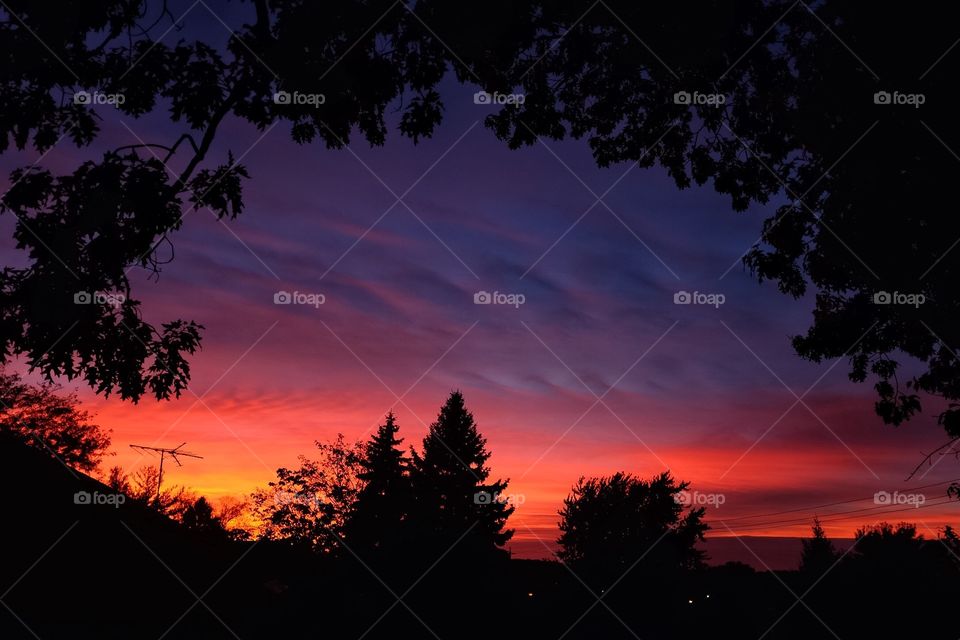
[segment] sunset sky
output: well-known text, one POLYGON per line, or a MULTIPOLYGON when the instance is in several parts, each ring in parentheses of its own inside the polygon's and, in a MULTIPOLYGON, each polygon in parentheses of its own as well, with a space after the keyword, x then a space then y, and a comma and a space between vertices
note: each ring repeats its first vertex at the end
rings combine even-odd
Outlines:
MULTIPOLYGON (((716 534, 805 535, 815 506, 948 481, 960 475, 955 459, 947 458, 906 485, 903 480, 922 456, 945 440, 929 400, 924 415, 895 430, 873 413, 873 389, 849 382, 847 361, 816 364, 799 360, 788 341, 809 326, 812 298, 794 300, 751 277, 738 262, 777 203, 738 214, 709 187, 678 191, 665 172, 621 165, 597 170, 585 141, 553 142, 511 152, 481 122, 494 108, 473 104, 473 87, 448 83, 445 119, 436 136, 415 146, 392 131, 385 147, 374 149, 358 138, 342 151, 293 144, 285 124, 263 132, 228 120, 208 161, 221 162, 229 148, 250 170, 244 214, 225 224, 205 210, 189 212, 182 230, 172 236, 176 256, 154 283, 142 269, 131 274, 149 321, 192 319, 205 326, 203 350, 193 357, 191 390, 176 401, 128 403, 97 397, 77 381, 62 383, 77 390, 100 424, 113 430, 114 462, 130 470, 156 461, 128 448, 130 444, 186 447, 205 457, 171 469, 166 479, 212 497, 245 494, 271 480, 277 467, 294 465, 298 454, 314 455, 313 442, 343 433, 349 439, 365 438, 391 408, 396 412, 406 445, 418 445, 449 391, 461 388, 489 445, 493 477, 510 478, 509 492, 524 498, 512 519, 518 556, 547 556, 535 536, 552 543, 559 504, 579 476, 628 471, 646 477, 668 468, 702 494, 722 494, 723 505, 707 512, 716 534), (523 294, 521 306, 473 304, 476 291, 523 294), (326 296, 321 306, 273 304, 278 290, 326 296), (677 291, 724 295, 723 305, 676 305, 677 291), (797 509, 794 514, 743 519, 797 509)), ((79 150, 63 140, 43 162, 64 171, 107 147, 144 141, 170 143, 180 132, 161 118, 133 119, 103 108, 101 148, 79 150)), ((819 509, 830 535, 849 537, 856 526, 882 519, 916 521, 925 534, 957 519, 955 504, 830 521, 830 512, 876 506, 868 501, 819 509)), ((3 156, 3 185, 11 169, 37 160, 34 151, 3 156)), ((5 264, 24 263, 7 232, 0 246, 5 264)), ((928 505, 942 499, 946 483, 923 490, 928 505)), ((8 232, 14 220, 5 215, 0 222, 8 232)))

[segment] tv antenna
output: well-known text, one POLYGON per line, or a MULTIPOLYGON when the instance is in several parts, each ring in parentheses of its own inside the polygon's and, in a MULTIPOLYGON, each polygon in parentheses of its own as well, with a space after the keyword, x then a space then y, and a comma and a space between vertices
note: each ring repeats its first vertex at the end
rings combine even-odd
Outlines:
POLYGON ((165 456, 169 456, 176 462, 178 466, 182 466, 178 456, 181 456, 202 459, 202 456, 186 451, 180 449, 187 443, 185 442, 174 448, 165 448, 131 444, 130 447, 142 451, 151 451, 160 454, 160 461, 158 477, 157 496, 158 504, 160 499, 163 474, 163 465, 165 456))

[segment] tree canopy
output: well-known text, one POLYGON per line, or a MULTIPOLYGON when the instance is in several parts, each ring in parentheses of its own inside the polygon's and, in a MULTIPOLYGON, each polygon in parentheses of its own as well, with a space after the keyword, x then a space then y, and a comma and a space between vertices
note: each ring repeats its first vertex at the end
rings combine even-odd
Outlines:
POLYGON ((269 483, 267 488, 255 491, 252 496, 253 511, 261 522, 261 534, 264 538, 281 540, 322 553, 332 553, 340 549, 349 518, 363 483, 359 478, 364 451, 362 443, 349 444, 341 434, 331 442, 315 442, 321 457, 316 460, 299 455, 300 467, 293 469, 281 468, 276 471, 277 478, 269 483))
POLYGON ((523 104, 506 104, 486 119, 487 128, 512 148, 570 136, 584 139, 601 167, 621 162, 664 167, 679 188, 709 183, 740 211, 755 203, 776 205, 743 261, 752 274, 795 298, 814 291, 813 324, 792 343, 807 359, 850 358, 850 379, 875 381, 878 415, 896 425, 919 412, 923 393, 949 401, 939 420, 950 436, 960 436, 960 361, 955 354, 959 221, 950 212, 958 135, 951 94, 958 58, 948 8, 932 2, 910 13, 830 0, 806 4, 784 0, 650 4, 615 0, 599 3, 522 1, 389 3, 385 0, 322 3, 255 0, 235 10, 247 19, 223 42, 218 32, 198 35, 186 30, 170 45, 158 38, 174 24, 165 3, 109 0, 91 3, 9 0, 0 23, 0 49, 5 59, 0 96, 0 152, 13 148, 47 151, 63 137, 82 147, 98 139, 100 114, 85 95, 123 96, 118 112, 134 117, 161 110, 184 131, 177 139, 115 148, 60 175, 41 165, 16 170, 0 210, 16 216, 14 237, 28 264, 4 269, 0 283, 0 359, 18 354, 47 376, 81 377, 101 393, 164 398, 184 390, 202 327, 188 320, 147 324, 126 275, 131 266, 157 270, 169 259, 169 240, 181 225, 183 207, 204 208, 223 219, 243 212, 242 184, 248 173, 233 157, 207 158, 221 123, 235 117, 262 129, 282 123, 295 141, 341 148, 356 134, 375 146, 387 139, 386 113, 397 106, 399 134, 417 140, 434 132, 446 109, 438 88, 447 74, 490 92, 523 93, 523 104), (79 293, 112 295, 113 304, 74 304, 79 293), (275 94, 323 96, 323 101, 277 100, 275 94), (902 357, 921 363, 918 371, 902 374, 902 357))
POLYGON ((666 471, 647 481, 626 473, 619 472, 607 477, 580 478, 566 499, 560 513, 559 558, 575 567, 582 567, 591 572, 600 573, 603 580, 618 579, 640 563, 647 572, 661 573, 700 567, 704 554, 696 548, 708 527, 702 520, 706 508, 689 508, 684 506, 680 495, 689 488, 689 483, 677 481, 666 471))
POLYGON ((110 433, 91 421, 91 415, 81 408, 76 394, 59 394, 59 388, 51 383, 36 385, 26 384, 18 374, 8 374, 0 370, 0 432, 9 433, 30 445, 48 453, 65 464, 87 472, 93 471, 106 454, 110 444, 110 433))

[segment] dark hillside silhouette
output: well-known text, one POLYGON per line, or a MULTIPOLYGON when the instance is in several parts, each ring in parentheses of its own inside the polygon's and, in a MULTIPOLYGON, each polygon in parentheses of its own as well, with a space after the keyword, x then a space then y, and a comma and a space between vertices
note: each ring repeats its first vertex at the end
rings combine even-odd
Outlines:
POLYGON ((33 638, 17 617, 42 638, 107 638, 158 637, 173 626, 170 637, 233 637, 202 605, 176 621, 197 600, 189 591, 201 595, 247 551, 251 553, 204 598, 228 624, 255 630, 254 618, 269 619, 270 603, 265 583, 300 563, 310 563, 310 557, 274 556, 269 545, 226 543, 200 532, 192 533, 148 506, 121 497, 108 486, 76 471, 5 434, 0 437, 0 483, 6 487, 21 487, 7 496, 0 579, 5 607, 0 612, 0 636, 7 638, 33 638))
MULTIPOLYGON (((75 470, 8 433, 0 435, 0 486, 19 488, 7 492, 2 544, 0 630, 3 638, 127 638, 132 637, 277 638, 316 635, 336 638, 455 637, 698 638, 706 631, 722 636, 786 639, 904 635, 938 639, 954 638, 958 628, 949 616, 911 615, 913 611, 948 610, 960 581, 957 538, 951 529, 927 539, 913 525, 864 526, 853 545, 812 581, 813 551, 806 553, 802 571, 759 572, 735 562, 717 567, 704 566, 690 543, 704 531, 698 510, 682 506, 676 495, 687 487, 665 473, 645 482, 625 473, 578 482, 563 512, 563 562, 507 560, 477 542, 427 551, 425 541, 408 537, 423 529, 399 529, 404 534, 372 556, 293 544, 281 537, 235 542, 203 497, 189 504, 178 521, 75 470)), ((374 439, 396 450, 399 438, 388 420, 374 439)), ((816 546, 830 547, 829 539, 815 531, 816 546)), ((395 517, 394 506, 384 502, 381 515, 395 517)), ((442 531, 440 518, 429 531, 442 531)))

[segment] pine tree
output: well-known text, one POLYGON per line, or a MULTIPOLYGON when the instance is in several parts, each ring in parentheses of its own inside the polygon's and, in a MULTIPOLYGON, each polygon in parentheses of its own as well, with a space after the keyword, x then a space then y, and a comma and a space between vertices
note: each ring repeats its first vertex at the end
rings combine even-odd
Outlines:
POLYGON ((833 544, 826 535, 818 518, 815 517, 812 529, 812 537, 803 539, 800 571, 818 577, 828 570, 837 560, 839 555, 833 544))
POLYGON ((472 414, 466 409, 463 396, 459 391, 453 391, 443 406, 424 440, 422 454, 412 450, 411 477, 415 500, 415 519, 418 532, 430 541, 443 540, 442 544, 450 544, 470 530, 473 547, 492 549, 505 544, 514 532, 503 528, 514 508, 503 499, 507 481, 488 482, 490 471, 486 464, 491 454, 486 449, 486 440, 478 431, 472 414))
POLYGON ((400 446, 404 439, 396 437, 399 429, 392 411, 387 414, 385 422, 367 444, 365 456, 360 462, 361 470, 358 477, 364 484, 358 496, 347 532, 348 543, 358 552, 366 551, 381 552, 396 545, 399 540, 401 528, 409 510, 410 491, 407 470, 408 460, 400 446))

